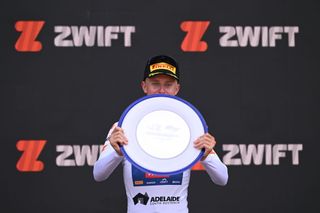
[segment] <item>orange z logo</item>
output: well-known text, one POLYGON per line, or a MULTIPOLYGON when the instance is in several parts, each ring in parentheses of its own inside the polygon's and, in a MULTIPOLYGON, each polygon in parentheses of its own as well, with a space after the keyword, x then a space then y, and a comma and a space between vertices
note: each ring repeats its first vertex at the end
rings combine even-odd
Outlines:
POLYGON ((206 51, 208 47, 207 42, 201 40, 208 27, 210 23, 210 21, 185 21, 181 23, 180 27, 182 31, 187 32, 187 33, 181 45, 181 49, 185 52, 204 52, 206 51))
POLYGON ((43 170, 44 168, 44 164, 43 162, 38 160, 38 158, 45 145, 47 141, 45 140, 21 140, 17 142, 16 146, 18 150, 23 152, 23 153, 16 165, 17 170, 21 172, 39 172, 43 170))
POLYGON ((19 32, 21 32, 21 34, 17 41, 15 45, 15 49, 20 52, 37 52, 41 51, 42 47, 42 46, 41 42, 37 41, 36 40, 38 35, 43 27, 45 22, 43 21, 17 21, 15 25, 15 29, 19 32))

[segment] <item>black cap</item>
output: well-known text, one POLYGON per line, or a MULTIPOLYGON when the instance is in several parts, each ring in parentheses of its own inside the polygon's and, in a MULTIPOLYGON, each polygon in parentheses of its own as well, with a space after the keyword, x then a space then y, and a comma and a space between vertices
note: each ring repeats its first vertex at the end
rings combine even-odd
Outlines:
POLYGON ((144 81, 147 77, 148 78, 161 74, 162 74, 170 76, 174 78, 179 82, 179 70, 178 63, 172 57, 165 55, 156 55, 158 56, 151 57, 147 62, 144 73, 144 81))

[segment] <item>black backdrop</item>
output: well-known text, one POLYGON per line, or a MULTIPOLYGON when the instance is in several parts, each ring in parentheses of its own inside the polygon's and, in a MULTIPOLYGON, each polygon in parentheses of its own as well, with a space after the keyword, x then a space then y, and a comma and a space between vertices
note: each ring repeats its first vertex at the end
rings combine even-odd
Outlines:
MULTIPOLYGON (((237 1, 100 1, 79 0, 75 1, 11 1, 2 3, 0 16, 1 30, 0 36, 1 128, 2 147, 1 160, 1 212, 126 212, 126 201, 121 168, 117 169, 108 180, 101 183, 94 182, 92 174, 92 164, 97 156, 97 147, 102 144, 109 128, 118 119, 127 105, 143 95, 139 86, 146 59, 160 53, 172 55, 180 62, 182 75, 182 88, 179 96, 193 103, 205 117, 210 131, 218 141, 216 150, 229 168, 229 184, 224 187, 213 185, 204 171, 193 171, 189 191, 189 206, 191 212, 318 212, 319 174, 317 170, 319 143, 319 33, 319 3, 315 1, 255 1, 251 0, 237 1), (76 35, 69 35, 68 30, 77 32, 81 28, 100 27, 104 33, 109 26, 116 26, 110 46, 98 46, 97 35, 91 37, 93 45, 82 44, 64 47, 62 40, 74 43, 76 35), (267 34, 255 34, 256 46, 239 37, 245 29, 267 30, 267 34), (41 48, 32 42, 31 32, 35 32, 33 23, 45 22, 35 40, 41 43, 41 48), (45 144, 38 157, 34 148, 21 148, 28 144, 36 145, 43 140, 45 144), (201 36, 201 27, 196 23, 210 23, 201 36), (191 25, 188 39, 182 23, 191 25), (233 47, 225 47, 224 39, 239 45, 233 47), (190 48, 201 40, 206 45, 190 48), (23 39, 19 24, 26 27, 23 39), (66 36, 63 40, 59 26, 63 28, 66 36), (289 36, 288 29, 299 29, 289 36), (121 26, 131 30, 123 33, 121 26), (19 40, 26 46, 18 46, 19 40), (182 49, 183 41, 188 47, 182 49)), ((103 45, 110 37, 104 35, 99 38, 103 45)))

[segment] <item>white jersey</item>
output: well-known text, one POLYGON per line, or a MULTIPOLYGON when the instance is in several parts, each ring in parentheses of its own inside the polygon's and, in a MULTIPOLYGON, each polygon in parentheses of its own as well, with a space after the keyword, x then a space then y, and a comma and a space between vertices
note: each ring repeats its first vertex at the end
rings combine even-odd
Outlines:
MULTIPOLYGON (((107 140, 98 160, 95 162, 93 173, 96 181, 102 181, 108 178, 117 166, 122 162, 123 168, 123 174, 127 198, 127 213, 140 213, 144 212, 153 213, 175 213, 179 212, 188 213, 188 204, 187 197, 191 171, 190 169, 180 174, 168 176, 159 176, 144 172, 138 169, 122 156, 119 156, 113 148, 108 140, 107 140)), ((217 154, 213 153, 208 155, 206 159, 201 162, 213 182, 219 185, 224 185, 227 183, 228 177, 227 167, 222 163, 217 154)), ((113 129, 112 127, 108 135, 110 135, 113 129)))

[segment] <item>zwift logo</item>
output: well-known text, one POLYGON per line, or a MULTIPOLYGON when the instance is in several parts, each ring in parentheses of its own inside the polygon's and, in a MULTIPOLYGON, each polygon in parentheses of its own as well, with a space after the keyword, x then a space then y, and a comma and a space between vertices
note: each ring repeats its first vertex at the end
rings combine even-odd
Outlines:
POLYGON ((303 149, 303 144, 223 144, 223 149, 226 153, 223 157, 223 162, 227 165, 264 165, 280 165, 281 159, 290 158, 289 162, 293 165, 299 165, 300 161, 300 153, 303 149))
POLYGON ((44 162, 43 162, 38 159, 44 147, 47 142, 46 140, 19 140, 16 145, 17 150, 22 152, 22 154, 16 165, 17 170, 21 172, 41 172, 44 168, 44 162))
MULTIPOLYGON (((247 47, 276 47, 278 43, 282 42, 283 39, 288 47, 296 47, 296 36, 299 32, 299 26, 219 26, 214 29, 218 29, 220 35, 219 42, 220 47, 238 47, 242 48, 247 47)), ((209 25, 212 26, 211 21, 185 21, 180 24, 180 29, 186 33, 186 34, 181 44, 181 50, 184 52, 205 52, 209 49, 210 37, 206 36, 206 40, 204 40, 204 36, 209 29, 209 25)))
POLYGON ((45 23, 45 21, 17 21, 15 25, 15 27, 16 31, 21 32, 21 33, 15 44, 15 49, 19 52, 37 52, 41 51, 42 47, 42 43, 41 42, 37 40, 37 38, 45 23))
POLYGON ((100 47, 112 47, 112 40, 118 40, 122 35, 123 45, 125 47, 132 47, 132 34, 135 33, 135 27, 133 26, 73 26, 55 26, 54 30, 57 34, 54 40, 55 47, 83 47, 81 46, 91 47, 95 46, 100 47))
MULTIPOLYGON (((132 47, 133 34, 136 30, 135 26, 75 26, 77 25, 67 26, 64 25, 60 26, 54 26, 54 34, 55 32, 54 45, 56 47, 111 47, 116 42, 116 44, 121 46, 128 47, 132 47)), ((45 44, 38 40, 38 37, 45 25, 45 20, 20 20, 15 23, 15 27, 16 31, 21 33, 16 42, 15 47, 16 51, 21 52, 40 52, 45 44)))

